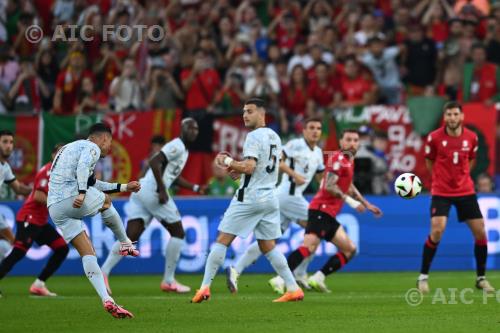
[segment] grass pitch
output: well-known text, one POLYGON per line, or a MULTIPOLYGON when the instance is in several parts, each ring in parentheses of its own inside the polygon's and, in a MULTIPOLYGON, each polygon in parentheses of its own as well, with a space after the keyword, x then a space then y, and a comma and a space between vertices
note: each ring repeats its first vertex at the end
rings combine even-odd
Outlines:
MULTIPOLYGON (((434 272, 431 276, 431 294, 424 297, 420 306, 409 306, 405 297, 407 291, 415 286, 416 273, 339 273, 328 278, 328 283, 333 292, 328 294, 307 291, 304 302, 277 304, 270 302, 278 296, 273 294, 267 284, 268 275, 243 275, 240 279, 240 293, 232 296, 225 287, 225 276, 218 275, 212 288, 212 297, 210 301, 199 304, 189 304, 193 293, 182 295, 162 293, 159 289, 160 276, 111 276, 110 281, 116 301, 134 313, 135 318, 131 320, 116 320, 103 310, 101 303, 87 279, 83 276, 70 277, 56 276, 49 280, 48 287, 62 296, 55 298, 37 298, 28 295, 28 289, 34 277, 6 277, 0 284, 4 296, 0 300, 0 332, 204 332, 257 332, 261 333, 276 332, 432 332, 500 332, 500 293, 487 298, 479 291, 473 290, 474 272, 434 272)), ((200 275, 179 275, 178 280, 193 287, 198 287, 201 280, 200 275)), ((500 273, 493 272, 488 276, 493 285, 500 286, 500 273)), ((409 296, 411 301, 419 300, 418 296, 409 296)))

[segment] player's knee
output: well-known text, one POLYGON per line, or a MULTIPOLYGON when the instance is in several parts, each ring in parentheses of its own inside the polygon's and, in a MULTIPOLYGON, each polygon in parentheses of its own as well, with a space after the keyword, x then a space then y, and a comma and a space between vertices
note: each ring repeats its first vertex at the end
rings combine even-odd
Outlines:
POLYGON ((181 222, 177 222, 170 224, 165 223, 163 224, 167 226, 166 227, 171 236, 174 237, 182 239, 186 238, 185 237, 185 232, 182 226, 181 222))
POLYGON ((50 244, 49 245, 49 246, 53 251, 61 256, 62 256, 66 257, 69 252, 69 248, 63 238, 58 238, 50 244))
POLYGON ((431 231, 431 237, 432 241, 436 243, 440 241, 443 235, 444 231, 445 230, 440 228, 436 228, 431 231))
POLYGON ((349 260, 355 256, 357 252, 357 247, 352 243, 345 249, 347 250, 343 251, 346 256, 349 260))
POLYGON ((181 239, 184 239, 185 237, 185 232, 183 228, 177 228, 170 232, 170 234, 173 238, 174 237, 181 239))
POLYGON ((306 246, 310 253, 312 254, 316 252, 318 245, 313 243, 314 244, 310 244, 306 246))
POLYGON ((133 242, 138 241, 138 240, 144 229, 144 221, 141 219, 132 219, 134 220, 129 220, 127 223, 126 233, 128 238, 133 242))
POLYGON ((19 251, 25 253, 28 251, 31 246, 31 244, 23 242, 19 240, 16 240, 12 246, 6 240, 5 243, 5 248, 10 250, 11 247, 18 250, 19 251))
POLYGON ((265 240, 267 241, 258 241, 259 249, 261 252, 261 253, 265 254, 271 251, 275 246, 275 242, 270 240, 265 240))

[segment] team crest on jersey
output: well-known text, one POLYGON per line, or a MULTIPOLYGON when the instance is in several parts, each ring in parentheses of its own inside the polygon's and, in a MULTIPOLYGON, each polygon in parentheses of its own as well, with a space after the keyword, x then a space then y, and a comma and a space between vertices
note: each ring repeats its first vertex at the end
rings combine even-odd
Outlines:
POLYGON ((307 173, 308 173, 309 169, 309 165, 307 163, 304 169, 304 172, 307 173))
POLYGON ((443 148, 444 147, 448 146, 447 145, 447 141, 446 140, 442 141, 443 148))
POLYGON ((468 147, 468 141, 467 140, 463 140, 463 147, 468 147))

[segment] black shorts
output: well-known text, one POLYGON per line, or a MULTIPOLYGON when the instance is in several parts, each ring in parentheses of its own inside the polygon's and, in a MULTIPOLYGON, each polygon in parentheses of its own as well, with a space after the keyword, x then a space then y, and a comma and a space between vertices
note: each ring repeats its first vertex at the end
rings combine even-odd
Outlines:
POLYGON ((431 205, 431 216, 444 216, 448 217, 451 205, 454 205, 456 208, 458 219, 461 222, 472 219, 478 219, 483 217, 478 204, 477 197, 474 193, 471 195, 455 197, 432 196, 431 205))
POLYGON ((56 249, 67 245, 61 235, 48 223, 42 226, 32 224, 25 222, 16 221, 17 228, 16 232, 16 236, 14 246, 23 250, 28 251, 31 246, 35 242, 39 245, 47 245, 53 249, 56 249))
POLYGON ((305 231, 306 234, 316 234, 319 238, 324 239, 328 241, 332 240, 336 233, 338 229, 341 225, 336 219, 336 218, 324 212, 317 210, 313 210, 309 209, 308 212, 308 220, 307 225, 305 231))

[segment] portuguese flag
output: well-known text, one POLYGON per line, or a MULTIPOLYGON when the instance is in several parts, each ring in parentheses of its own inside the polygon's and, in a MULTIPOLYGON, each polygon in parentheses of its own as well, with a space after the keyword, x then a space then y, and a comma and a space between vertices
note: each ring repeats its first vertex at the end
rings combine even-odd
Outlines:
POLYGON ((14 141, 14 150, 9 160, 10 165, 18 180, 25 183, 29 183, 33 181, 39 166, 37 164, 40 147, 39 146, 39 119, 37 115, 16 116, 6 115, 0 115, 0 129, 4 130, 6 129, 11 131, 15 134, 14 141))
POLYGON ((151 138, 155 135, 163 135, 169 141, 178 136, 180 132, 181 110, 155 110, 157 111, 109 113, 105 115, 99 114, 84 114, 72 116, 64 116, 45 113, 42 115, 43 123, 43 148, 42 159, 44 163, 50 160, 53 147, 59 143, 68 143, 78 139, 86 139, 89 129, 95 122, 105 122, 111 127, 113 134, 113 140, 110 155, 99 162, 96 168, 103 180, 123 183, 137 178, 140 172, 142 162, 149 156, 151 138))

